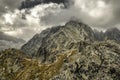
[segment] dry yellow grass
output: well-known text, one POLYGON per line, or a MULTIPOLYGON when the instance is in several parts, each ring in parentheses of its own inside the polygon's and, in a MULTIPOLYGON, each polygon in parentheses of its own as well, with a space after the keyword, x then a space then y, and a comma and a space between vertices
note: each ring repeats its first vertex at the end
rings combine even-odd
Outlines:
POLYGON ((64 61, 64 59, 65 59, 75 54, 76 54, 76 50, 72 50, 72 51, 57 55, 56 58, 57 56, 57 60, 53 63, 43 64, 39 64, 39 63, 36 59, 36 62, 34 59, 34 61, 26 59, 27 60, 23 63, 26 63, 26 67, 19 73, 16 75, 15 80, 28 80, 38 78, 40 80, 48 80, 54 76, 58 74, 59 74, 59 72, 63 65, 64 61))

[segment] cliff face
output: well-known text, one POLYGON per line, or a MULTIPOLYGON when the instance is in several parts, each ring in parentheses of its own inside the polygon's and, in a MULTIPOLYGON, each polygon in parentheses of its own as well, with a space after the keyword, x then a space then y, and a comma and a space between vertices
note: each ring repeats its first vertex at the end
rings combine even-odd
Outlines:
POLYGON ((39 48, 42 43, 43 39, 49 34, 50 29, 48 29, 43 31, 42 30, 41 34, 36 34, 34 37, 21 47, 21 50, 30 55, 35 55, 35 52, 36 54, 39 48))

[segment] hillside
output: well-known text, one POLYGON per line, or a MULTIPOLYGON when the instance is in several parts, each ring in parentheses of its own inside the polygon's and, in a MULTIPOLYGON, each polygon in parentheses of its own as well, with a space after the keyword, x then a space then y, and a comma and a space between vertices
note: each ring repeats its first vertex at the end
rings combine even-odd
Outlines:
MULTIPOLYGON (((54 55, 55 59, 51 64, 51 62, 45 63, 39 61, 39 59, 35 58, 33 58, 33 59, 23 54, 21 51, 13 49, 9 49, 4 51, 0 53, 0 71, 1 71, 0 75, 0 79, 4 80, 59 80, 81 80, 79 79, 86 80, 119 80, 120 76, 120 45, 116 43, 113 41, 106 41, 102 42, 96 42, 89 44, 91 43, 85 43, 87 44, 86 47, 82 48, 69 50, 63 53, 60 53, 56 55, 54 55)), ((82 42, 80 43, 84 45, 85 42, 82 42)))
POLYGON ((22 46, 21 50, 11 49, 7 49, 1 52, 0 53, 0 71, 1 71, 0 75, 0 79, 3 80, 119 80, 120 78, 120 44, 117 38, 118 37, 119 39, 119 31, 114 30, 112 29, 109 34, 115 31, 115 33, 112 39, 107 34, 107 38, 106 38, 105 34, 109 32, 106 31, 105 33, 101 33, 93 31, 89 26, 80 22, 75 21, 71 21, 62 26, 60 26, 47 29, 43 31, 39 34, 37 34, 30 40, 24 45, 22 46), (101 34, 105 36, 99 38, 96 36, 101 34), (114 36, 118 35, 117 36, 117 37, 114 36))

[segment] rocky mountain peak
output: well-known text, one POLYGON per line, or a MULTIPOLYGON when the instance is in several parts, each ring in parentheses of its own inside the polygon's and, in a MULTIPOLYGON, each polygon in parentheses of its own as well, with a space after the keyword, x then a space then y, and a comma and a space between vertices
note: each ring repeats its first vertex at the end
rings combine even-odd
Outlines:
POLYGON ((63 26, 53 27, 43 31, 39 34, 35 35, 32 39, 21 48, 24 52, 29 53, 31 55, 44 55, 44 54, 47 50, 47 53, 54 53, 64 51, 70 49, 71 49, 76 46, 78 46, 75 44, 81 41, 87 41, 89 42, 94 41, 94 33, 90 27, 82 23, 75 21, 70 21, 63 26), (71 46, 71 47, 68 46, 72 45, 71 46), (43 53, 38 53, 41 52, 43 53))
POLYGON ((58 54, 56 53, 61 53, 68 50, 74 49, 78 48, 77 49, 81 47, 81 50, 78 51, 81 51, 83 47, 84 47, 90 43, 94 42, 95 41, 102 41, 106 40, 107 37, 107 40, 113 40, 117 42, 119 42, 120 41, 119 36, 120 38, 120 33, 118 29, 116 28, 108 30, 105 32, 100 32, 92 30, 89 26, 81 22, 75 21, 70 21, 65 24, 66 25, 60 26, 49 28, 43 31, 39 34, 36 34, 29 42, 22 46, 21 50, 25 52, 25 53, 29 53, 29 55, 34 56, 40 57, 43 61, 45 61, 51 59, 51 56, 58 54))

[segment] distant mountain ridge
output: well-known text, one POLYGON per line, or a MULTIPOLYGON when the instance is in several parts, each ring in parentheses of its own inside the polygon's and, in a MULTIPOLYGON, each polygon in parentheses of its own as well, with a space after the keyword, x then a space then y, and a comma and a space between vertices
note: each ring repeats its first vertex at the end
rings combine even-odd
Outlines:
POLYGON ((0 32, 0 40, 12 41, 17 43, 18 42, 26 42, 22 39, 16 38, 5 34, 2 32, 0 32))
POLYGON ((12 48, 19 48, 27 41, 25 41, 22 39, 17 38, 7 35, 2 32, 0 32, 0 51, 5 49, 12 48))
POLYGON ((116 28, 110 28, 112 29, 108 29, 105 33, 105 37, 110 40, 114 40, 120 43, 120 30, 116 28))
POLYGON ((100 32, 96 30, 94 30, 96 40, 101 41, 105 40, 106 39, 110 40, 114 40, 119 43, 120 43, 120 30, 117 28, 109 28, 111 29, 107 29, 105 32, 101 31, 100 32))

